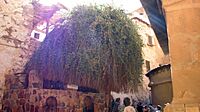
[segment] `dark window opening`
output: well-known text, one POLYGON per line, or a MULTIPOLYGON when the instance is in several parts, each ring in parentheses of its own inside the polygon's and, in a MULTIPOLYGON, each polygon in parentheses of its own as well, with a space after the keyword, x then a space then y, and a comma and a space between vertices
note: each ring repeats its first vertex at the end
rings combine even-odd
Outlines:
POLYGON ((98 93, 100 92, 96 89, 88 87, 80 86, 79 86, 77 91, 79 91, 85 93, 98 93))
POLYGON ((143 15, 142 11, 141 13, 140 11, 139 15, 143 15))
POLYGON ((39 39, 40 35, 39 33, 34 33, 34 38, 39 39))
POLYGON ((153 37, 152 36, 148 36, 148 44, 149 46, 153 46, 153 37))
POLYGON ((44 80, 43 81, 43 88, 46 89, 62 89, 60 90, 64 89, 64 83, 60 81, 44 80))
POLYGON ((150 67, 150 61, 145 60, 147 61, 145 61, 147 73, 151 68, 150 67))

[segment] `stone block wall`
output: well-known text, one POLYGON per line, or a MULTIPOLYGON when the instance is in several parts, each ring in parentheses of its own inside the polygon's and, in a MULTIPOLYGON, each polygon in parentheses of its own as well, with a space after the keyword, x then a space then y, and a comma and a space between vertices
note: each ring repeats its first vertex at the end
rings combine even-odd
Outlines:
POLYGON ((32 22, 33 20, 34 12, 33 7, 31 4, 30 0, 2 0, 0 3, 0 32, 1 30, 0 39, 0 54, 1 52, 0 59, 1 66, 0 74, 2 74, 1 77, 5 75, 6 74, 10 74, 14 73, 19 72, 23 69, 23 65, 25 64, 27 60, 27 56, 31 55, 32 50, 30 48, 34 45, 33 41, 29 38, 29 36, 33 28, 32 22))
POLYGON ((33 28, 34 10, 34 9, 31 3, 32 0, 1 0, 0 5, 0 57, 0 99, 1 99, 3 92, 4 89, 7 89, 5 83, 5 82, 9 83, 10 82, 5 80, 8 79, 12 81, 14 81, 12 80, 18 77, 14 76, 15 73, 19 73, 23 71, 23 67, 32 54, 32 53, 37 47, 35 46, 39 46, 39 43, 30 38, 29 37, 30 34, 33 28))
POLYGON ((86 96, 90 96, 93 98, 94 104, 95 112, 107 112, 105 98, 106 98, 104 94, 96 93, 85 93, 79 92, 72 90, 60 90, 40 89, 14 89, 12 90, 8 90, 4 92, 3 101, 3 107, 4 111, 7 110, 7 111, 12 110, 12 112, 43 112, 44 106, 45 108, 46 99, 51 96, 55 97, 57 101, 57 112, 82 112, 83 106, 83 100, 85 97, 86 96))

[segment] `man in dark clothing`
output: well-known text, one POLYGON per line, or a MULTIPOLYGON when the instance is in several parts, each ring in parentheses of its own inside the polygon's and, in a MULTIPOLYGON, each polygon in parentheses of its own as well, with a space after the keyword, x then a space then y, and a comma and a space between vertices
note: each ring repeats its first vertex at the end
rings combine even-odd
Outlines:
POLYGON ((140 101, 137 105, 137 112, 143 112, 143 107, 141 102, 140 101))
POLYGON ((114 103, 114 106, 112 112, 119 112, 119 108, 118 110, 120 103, 120 98, 117 98, 114 103))

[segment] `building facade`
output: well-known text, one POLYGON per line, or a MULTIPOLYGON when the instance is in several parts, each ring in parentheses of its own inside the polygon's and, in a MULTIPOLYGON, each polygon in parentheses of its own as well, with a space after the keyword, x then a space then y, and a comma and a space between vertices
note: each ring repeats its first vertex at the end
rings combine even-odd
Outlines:
POLYGON ((121 94, 113 93, 114 98, 119 97, 122 99, 125 97, 129 97, 135 100, 136 101, 140 101, 148 103, 152 102, 148 99, 151 99, 150 89, 148 85, 149 85, 150 82, 149 79, 145 74, 146 74, 150 71, 160 66, 167 64, 169 64, 169 55, 164 53, 163 49, 162 48, 150 23, 147 15, 143 7, 142 7, 128 14, 128 15, 132 20, 135 25, 137 25, 138 31, 139 34, 143 42, 142 54, 143 56, 144 62, 143 66, 142 83, 139 85, 138 90, 137 92, 131 93, 119 93, 121 94))
POLYGON ((133 21, 138 27, 139 35, 141 35, 141 38, 143 42, 143 49, 142 47, 144 63, 143 66, 143 78, 144 84, 142 85, 146 88, 148 88, 149 80, 145 75, 147 73, 151 70, 165 64, 169 64, 169 56, 164 53, 163 50, 160 45, 156 36, 156 35, 153 30, 150 23, 147 15, 144 9, 143 8, 139 8, 139 9, 133 12, 131 17, 133 21))
MULTIPOLYGON (((200 73, 199 67, 200 63, 200 54, 199 56, 200 48, 199 46, 200 40, 199 36, 200 32, 199 28, 200 24, 200 17, 199 13, 200 9, 200 0, 140 0, 143 6, 148 13, 148 15, 162 21, 166 20, 163 25, 167 30, 166 34, 168 35, 169 43, 169 50, 171 65, 172 89, 173 87, 173 99, 171 103, 165 107, 165 112, 200 112, 200 83, 199 73, 200 73), (156 8, 160 7, 164 10, 164 14, 158 14, 159 10, 156 8), (157 1, 160 1, 161 4, 157 4, 157 1)), ((160 25, 158 24, 154 24, 154 29, 160 25)), ((152 18, 152 22, 156 19, 152 18)), ((164 43, 168 43, 167 41, 164 43)))

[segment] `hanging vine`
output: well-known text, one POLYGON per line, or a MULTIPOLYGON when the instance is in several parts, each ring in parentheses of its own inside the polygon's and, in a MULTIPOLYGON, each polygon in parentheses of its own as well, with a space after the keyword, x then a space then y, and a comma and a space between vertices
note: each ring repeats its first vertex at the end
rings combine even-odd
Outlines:
POLYGON ((86 86, 96 88, 103 91, 112 91, 129 90, 137 86, 140 81, 141 77, 143 60, 142 55, 142 42, 137 32, 137 28, 122 10, 113 8, 109 6, 78 6, 72 11, 70 15, 65 18, 65 21, 62 26, 56 28, 51 32, 47 36, 45 40, 27 65, 25 71, 29 71, 32 69, 38 70, 43 78, 47 78, 51 80, 59 80, 68 83, 86 86))

